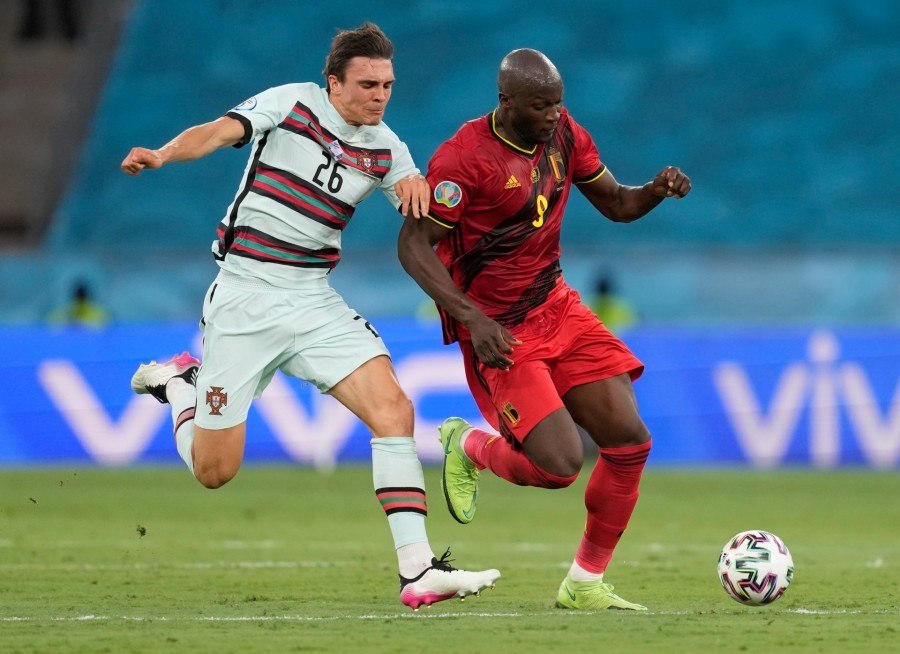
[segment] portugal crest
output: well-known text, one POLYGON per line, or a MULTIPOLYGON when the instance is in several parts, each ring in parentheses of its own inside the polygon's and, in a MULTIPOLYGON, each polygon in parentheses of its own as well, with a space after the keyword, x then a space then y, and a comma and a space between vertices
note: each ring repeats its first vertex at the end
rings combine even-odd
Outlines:
POLYGON ((372 152, 362 150, 358 157, 358 162, 367 173, 371 173, 373 168, 375 164, 375 158, 372 152))
POLYGON ((224 387, 219 387, 211 386, 209 391, 206 394, 206 403, 210 408, 210 415, 221 415, 221 409, 227 405, 227 393, 222 392, 224 387))

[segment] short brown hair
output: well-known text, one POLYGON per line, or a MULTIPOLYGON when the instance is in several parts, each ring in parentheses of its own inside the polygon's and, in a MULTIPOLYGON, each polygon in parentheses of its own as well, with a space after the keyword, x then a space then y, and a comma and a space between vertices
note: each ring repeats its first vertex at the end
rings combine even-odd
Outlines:
POLYGON ((328 83, 328 76, 334 75, 343 82, 345 72, 350 60, 354 57, 360 56, 375 59, 381 59, 392 60, 394 52, 393 44, 377 25, 367 22, 358 28, 339 32, 332 41, 331 48, 326 60, 323 72, 326 82, 326 87, 330 91, 328 83))

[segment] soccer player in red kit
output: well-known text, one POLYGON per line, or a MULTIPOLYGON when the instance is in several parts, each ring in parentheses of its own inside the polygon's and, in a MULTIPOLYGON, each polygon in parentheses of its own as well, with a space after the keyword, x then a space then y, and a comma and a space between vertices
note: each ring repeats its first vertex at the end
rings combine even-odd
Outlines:
POLYGON ((666 197, 682 198, 690 191, 690 180, 676 167, 667 167, 640 188, 620 185, 600 159, 591 135, 562 108, 563 82, 557 69, 543 53, 525 48, 507 55, 499 65, 499 106, 489 114, 468 122, 435 152, 426 175, 435 195, 426 220, 407 219, 399 236, 399 256, 404 268, 438 304, 446 343, 458 342, 463 355, 468 383, 481 413, 499 434, 477 430, 460 418, 448 418, 439 429, 445 455, 443 485, 448 507, 455 520, 467 524, 474 517, 479 472, 485 468, 515 484, 551 488, 567 487, 576 479, 584 459, 577 424, 584 428, 601 450, 586 488, 587 524, 571 568, 559 588, 556 605, 566 609, 646 609, 616 595, 602 577, 635 506, 641 474, 650 449, 650 435, 638 413, 631 382, 643 373, 643 364, 590 311, 563 279, 559 261, 561 222, 572 184, 609 220, 628 223, 648 213, 666 197))

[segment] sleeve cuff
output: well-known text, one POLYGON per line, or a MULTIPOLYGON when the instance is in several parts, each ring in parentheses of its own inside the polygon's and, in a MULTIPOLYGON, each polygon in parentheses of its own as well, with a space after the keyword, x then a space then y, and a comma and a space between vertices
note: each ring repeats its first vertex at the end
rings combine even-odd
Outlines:
POLYGON ((425 215, 433 222, 445 228, 449 229, 453 229, 455 226, 455 224, 447 222, 434 216, 433 214, 429 213, 425 215))
POLYGON ((242 139, 233 145, 234 148, 240 148, 252 141, 253 129, 252 125, 247 117, 237 112, 229 111, 225 115, 240 122, 244 128, 244 135, 242 139))
POLYGON ((605 165, 601 164, 600 168, 590 175, 577 179, 573 179, 573 183, 578 184, 590 183, 598 179, 603 176, 607 170, 605 165))

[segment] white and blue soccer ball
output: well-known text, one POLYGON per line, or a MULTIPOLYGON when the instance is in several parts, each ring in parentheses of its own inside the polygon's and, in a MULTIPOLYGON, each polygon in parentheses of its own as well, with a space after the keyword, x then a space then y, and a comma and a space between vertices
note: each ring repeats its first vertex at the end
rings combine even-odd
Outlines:
POLYGON ((794 574, 794 565, 791 554, 781 539, 772 533, 760 530, 752 530, 738 533, 727 542, 723 548, 718 561, 718 575, 721 583, 727 594, 735 600, 746 605, 765 605, 776 601, 785 591, 792 582, 794 574))

